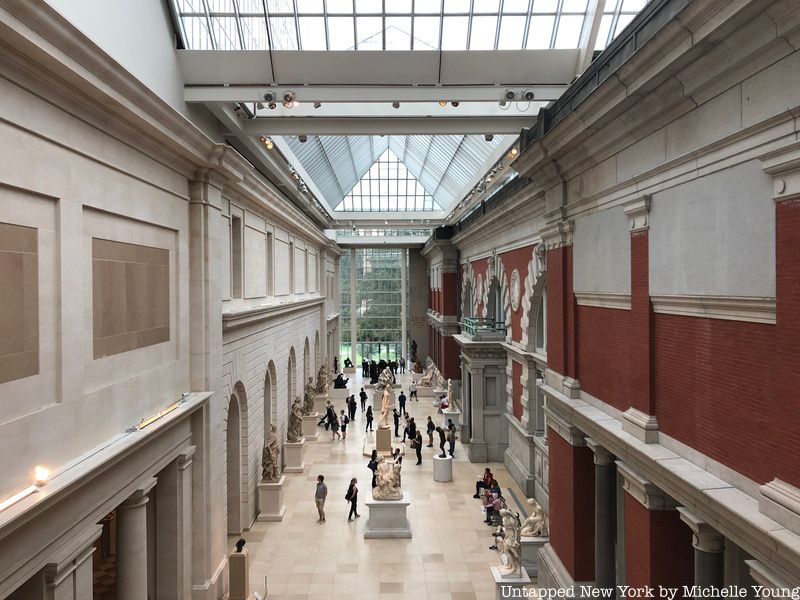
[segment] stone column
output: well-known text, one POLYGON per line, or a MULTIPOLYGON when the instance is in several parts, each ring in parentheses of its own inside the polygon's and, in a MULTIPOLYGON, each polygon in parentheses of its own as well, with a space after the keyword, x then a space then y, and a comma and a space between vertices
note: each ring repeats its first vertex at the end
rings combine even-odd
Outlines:
MULTIPOLYGON (((351 361, 356 364, 357 327, 355 306, 356 300, 356 249, 351 247, 350 268, 350 329, 351 351, 351 361)), ((336 356, 339 355, 337 350, 336 356)))
POLYGON ((678 507, 682 519, 693 532, 694 564, 694 584, 705 587, 723 588, 724 584, 724 536, 701 518, 685 507, 678 507))
POLYGON ((484 437, 484 425, 483 408, 484 404, 485 380, 482 366, 477 369, 472 371, 472 383, 470 391, 470 406, 472 428, 471 435, 469 442, 469 458, 471 462, 487 462, 487 452, 486 443, 484 437))
POLYGON ((146 505, 148 501, 148 492, 156 484, 154 479, 148 487, 138 490, 118 507, 117 514, 116 590, 118 600, 148 600, 147 524, 146 505))
POLYGON ((592 439, 586 437, 586 443, 594 453, 595 505, 595 583, 598 588, 614 589, 616 583, 615 539, 616 537, 616 468, 614 456, 606 449, 598 444, 592 439))
POLYGON ((401 250, 401 338, 402 342, 401 347, 401 355, 406 358, 407 362, 409 358, 407 354, 408 345, 407 332, 408 312, 407 293, 408 267, 408 251, 406 247, 401 250))

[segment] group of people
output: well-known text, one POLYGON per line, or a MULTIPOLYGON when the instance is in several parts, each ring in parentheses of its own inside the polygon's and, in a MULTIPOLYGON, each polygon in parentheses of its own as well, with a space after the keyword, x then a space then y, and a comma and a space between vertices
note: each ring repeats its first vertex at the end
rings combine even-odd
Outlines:
POLYGON ((476 481, 475 493, 473 498, 482 500, 483 507, 485 511, 485 522, 488 526, 493 524, 493 515, 499 513, 502 505, 501 494, 501 489, 490 469, 486 468, 482 478, 476 481), (483 489, 483 495, 480 493, 483 489))
POLYGON ((405 374, 406 362, 404 358, 400 356, 399 360, 392 360, 388 361, 381 359, 377 362, 374 360, 363 360, 361 365, 362 369, 362 377, 365 378, 369 377, 372 384, 377 383, 379 375, 388 367, 395 378, 397 374, 405 374))
POLYGON ((332 434, 331 440, 338 439, 346 439, 348 425, 355 419, 357 407, 355 396, 351 394, 345 401, 347 412, 343 408, 338 415, 330 400, 327 401, 325 412, 318 422, 317 426, 324 426, 326 430, 330 430, 332 434))
MULTIPOLYGON (((324 482, 324 475, 318 475, 315 491, 315 502, 318 513, 318 523, 322 523, 326 521, 325 507, 328 491, 327 486, 324 482)), ((350 503, 350 510, 348 516, 348 521, 351 522, 353 517, 357 518, 361 516, 357 511, 358 493, 357 478, 352 478, 349 484, 345 497, 346 502, 350 503)))

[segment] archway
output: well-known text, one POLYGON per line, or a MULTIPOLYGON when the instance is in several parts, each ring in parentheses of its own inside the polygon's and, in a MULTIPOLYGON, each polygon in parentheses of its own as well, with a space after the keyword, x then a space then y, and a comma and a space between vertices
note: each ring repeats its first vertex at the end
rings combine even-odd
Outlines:
POLYGON ((293 346, 290 350, 287 371, 287 406, 291 407, 293 401, 296 395, 297 384, 296 361, 296 354, 293 346))
POLYGON ((318 329, 315 333, 314 354, 314 358, 313 375, 315 375, 319 370, 321 364, 320 349, 320 337, 318 329))
POLYGON ((499 280, 495 276, 490 283, 488 295, 487 305, 485 309, 485 316, 490 319, 493 319, 496 324, 505 324, 505 311, 503 293, 499 280))
MULTIPOLYGON (((266 443, 270 430, 272 424, 278 427, 277 410, 277 378, 275 366, 273 361, 269 361, 265 374, 264 389, 263 415, 264 419, 264 439, 266 443)), ((282 439, 278 433, 278 440, 282 439)))
POLYGON ((308 380, 311 375, 310 352, 310 347, 308 338, 306 337, 304 342, 303 359, 303 378, 302 383, 300 389, 304 389, 306 384, 308 380))
POLYGON ((241 429, 239 401, 235 393, 230 396, 228 408, 226 439, 227 483, 227 530, 229 534, 238 535, 242 531, 241 522, 242 511, 241 492, 241 429))

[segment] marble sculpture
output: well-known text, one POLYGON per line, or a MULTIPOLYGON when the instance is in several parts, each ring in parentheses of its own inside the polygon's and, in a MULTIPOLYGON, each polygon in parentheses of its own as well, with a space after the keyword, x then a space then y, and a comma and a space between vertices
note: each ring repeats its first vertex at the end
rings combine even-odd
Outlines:
POLYGON ((403 494, 401 487, 401 465, 394 462, 381 459, 378 464, 376 472, 376 486, 373 490, 373 498, 376 500, 402 500, 403 494))
POLYGON ((289 416, 287 434, 287 441, 293 443, 299 442, 303 439, 302 428, 302 422, 303 412, 300 399, 298 396, 292 405, 289 416))
POLYGON ((527 503, 532 506, 531 511, 528 517, 522 525, 520 532, 520 536, 531 537, 545 537, 549 535, 549 519, 542 506, 533 498, 528 498, 527 503))
POLYGON ((273 423, 267 441, 264 446, 262 454, 262 481, 268 481, 277 480, 280 476, 280 464, 279 460, 280 450, 276 434, 277 428, 273 423))

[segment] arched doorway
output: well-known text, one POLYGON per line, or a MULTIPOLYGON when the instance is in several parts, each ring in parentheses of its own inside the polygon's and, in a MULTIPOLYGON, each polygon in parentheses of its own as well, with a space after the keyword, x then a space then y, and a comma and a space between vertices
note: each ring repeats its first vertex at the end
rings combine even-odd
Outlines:
POLYGON ((310 348, 309 341, 307 337, 304 342, 303 361, 303 378, 302 382, 301 389, 304 389, 306 384, 308 380, 311 375, 311 369, 310 348))
POLYGON ((287 406, 290 407, 296 395, 297 385, 296 362, 296 354, 293 346, 290 350, 287 371, 287 406))
POLYGON ((241 449, 241 430, 239 401, 236 394, 232 394, 229 401, 227 419, 226 444, 227 476, 227 532, 234 535, 241 533, 241 449))
MULTIPOLYGON (((264 424, 264 440, 267 441, 271 427, 273 424, 278 428, 277 409, 277 377, 274 363, 270 360, 265 373, 264 390, 264 404, 263 408, 264 424)), ((281 439, 279 432, 278 439, 281 439)))
POLYGON ((498 278, 493 278, 489 290, 486 309, 485 313, 487 318, 493 319, 496 324, 505 326, 505 308, 504 304, 503 291, 498 278))
POLYGON ((315 331, 314 358, 313 375, 316 375, 319 370, 321 364, 320 347, 320 338, 319 331, 315 331))

